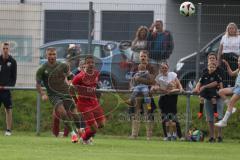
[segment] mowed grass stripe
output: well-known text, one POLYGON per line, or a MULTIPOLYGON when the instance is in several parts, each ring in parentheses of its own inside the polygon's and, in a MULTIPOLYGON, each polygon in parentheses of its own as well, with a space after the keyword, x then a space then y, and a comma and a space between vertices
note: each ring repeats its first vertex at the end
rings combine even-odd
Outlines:
POLYGON ((95 137, 95 145, 89 145, 73 144, 70 142, 70 138, 56 138, 49 136, 42 136, 38 137, 34 135, 24 135, 15 133, 12 137, 7 137, 0 135, 0 160, 43 160, 73 160, 77 159, 92 160, 123 160, 127 159, 136 160, 156 159, 173 160, 181 159, 188 160, 205 160, 209 159, 214 160, 240 159, 240 153, 239 151, 240 145, 239 141, 226 141, 220 144, 216 143, 212 144, 204 142, 195 143, 191 142, 165 142, 156 138, 151 141, 146 141, 145 139, 135 140, 128 140, 127 137, 99 136, 95 137))

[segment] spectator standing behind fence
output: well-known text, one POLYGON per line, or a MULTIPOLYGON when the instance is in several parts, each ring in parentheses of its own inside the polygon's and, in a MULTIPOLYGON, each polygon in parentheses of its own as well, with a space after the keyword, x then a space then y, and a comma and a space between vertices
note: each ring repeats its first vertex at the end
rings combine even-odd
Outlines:
POLYGON ((150 58, 155 60, 159 62, 163 60, 167 61, 172 53, 174 46, 173 38, 171 32, 163 29, 163 22, 160 20, 156 20, 151 26, 149 29, 148 38, 147 38, 149 45, 148 44, 148 49, 150 53, 150 58))
POLYGON ((2 102, 5 108, 6 118, 6 130, 5 134, 6 136, 10 136, 11 135, 12 123, 12 100, 10 90, 4 89, 3 90, 4 86, 15 86, 17 75, 17 65, 16 61, 10 54, 10 44, 6 42, 4 43, 3 43, 1 47, 2 49, 2 53, 0 56, 0 108, 1 106, 2 102))
MULTIPOLYGON (((208 63, 208 67, 207 71, 203 73, 199 80, 199 85, 196 85, 195 92, 199 93, 200 95, 200 111, 198 114, 198 118, 201 118, 203 113, 204 98, 205 99, 210 100, 212 104, 214 113, 214 117, 218 118, 217 108, 217 104, 216 100, 218 95, 217 92, 217 91, 219 87, 219 83, 223 83, 221 82, 222 80, 217 73, 216 70, 217 67, 215 63, 208 63)), ((222 87, 222 84, 221 85, 222 87)))
POLYGON ((134 80, 140 77, 141 78, 145 78, 145 79, 150 81, 150 77, 151 78, 149 73, 147 69, 146 71, 146 65, 144 64, 139 64, 138 67, 138 72, 133 75, 135 76, 133 76, 131 84, 132 84, 132 90, 133 90, 130 98, 131 100, 131 104, 132 104, 136 103, 134 102, 137 96, 138 95, 140 94, 144 96, 144 102, 146 105, 147 110, 151 110, 151 98, 149 96, 149 86, 145 84, 137 82, 134 80))
MULTIPOLYGON (((134 107, 131 107, 129 108, 134 110, 130 110, 132 123, 131 129, 132 127, 132 132, 130 138, 135 139, 139 136, 138 135, 140 127, 140 117, 142 114, 143 113, 146 118, 146 130, 147 140, 150 140, 152 136, 153 124, 154 117, 153 115, 153 111, 154 111, 156 107, 154 101, 154 100, 151 96, 151 110, 149 111, 144 111, 143 102, 142 104, 143 100, 141 97, 143 95, 138 95, 134 104, 133 103, 134 107)), ((154 84, 154 79, 157 73, 154 67, 154 66, 149 63, 149 52, 146 50, 141 50, 140 53, 139 58, 140 64, 142 64, 146 65, 146 68, 150 74, 150 80, 145 78, 138 77, 134 79, 137 83, 141 83, 149 86, 154 84)), ((135 66, 132 67, 133 72, 135 72, 137 71, 137 67, 135 66)))
POLYGON ((68 63, 70 67, 70 71, 72 71, 78 67, 80 58, 81 50, 80 46, 73 44, 69 44, 69 47, 66 54, 66 62, 68 63))
MULTIPOLYGON (((214 124, 214 112, 211 100, 205 99, 204 100, 204 107, 206 115, 206 121, 208 122, 209 132, 209 142, 215 142, 214 129, 215 131, 214 124)), ((216 102, 217 106, 217 111, 218 115, 217 119, 220 120, 223 118, 223 106, 224 108, 223 100, 221 97, 217 96, 216 102)), ((212 52, 208 54, 208 64, 215 63, 213 64, 217 64, 218 63, 217 58, 217 54, 213 52, 212 52)), ((223 128, 219 127, 217 129, 217 135, 218 133, 217 140, 218 142, 222 142, 223 141, 222 136, 222 129, 223 128)), ((215 71, 219 78, 222 79, 223 75, 223 69, 219 66, 217 66, 216 71, 215 71)), ((219 83, 218 89, 220 89, 223 87, 222 84, 223 83, 219 83)), ((197 89, 200 84, 199 81, 196 85, 196 87, 197 89)), ((205 69, 204 68, 203 73, 207 72, 207 69, 205 69)), ((202 110, 201 107, 200 105, 200 110, 202 110)), ((198 114, 199 116, 199 113, 198 114)), ((202 117, 202 114, 201 115, 202 117)))
MULTIPOLYGON (((237 61, 238 57, 240 54, 240 37, 237 25, 234 23, 232 22, 228 24, 226 28, 226 31, 221 40, 220 43, 218 54, 219 65, 220 65, 222 61, 220 60, 224 59, 229 63, 232 70, 236 70, 238 68, 237 65, 237 61)), ((233 86, 234 86, 234 80, 228 75, 226 67, 225 66, 226 72, 224 72, 223 83, 224 83, 224 87, 233 86)))
POLYGON ((58 114, 63 121, 66 126, 67 126, 69 131, 71 131, 72 139, 71 139, 73 143, 76 143, 78 140, 77 134, 76 134, 72 125, 72 118, 74 121, 78 132, 80 129, 80 122, 79 124, 80 119, 71 96, 69 94, 69 86, 67 83, 67 78, 70 74, 70 70, 68 65, 64 63, 58 62, 56 61, 57 53, 55 48, 47 48, 46 53, 47 58, 48 62, 44 64, 37 70, 36 77, 36 87, 42 98, 45 101, 49 99, 54 108, 55 113, 59 113, 58 114), (47 95, 45 92, 41 87, 41 83, 42 84, 46 87, 47 95), (71 118, 67 113, 67 112, 71 112, 71 118))
POLYGON ((148 41, 147 40, 148 28, 145 26, 140 26, 137 31, 136 34, 135 39, 132 41, 131 48, 133 52, 132 55, 132 61, 135 62, 139 62, 139 55, 141 50, 147 50, 148 41))
POLYGON ((159 91, 165 95, 160 95, 159 102, 159 106, 161 110, 162 122, 163 129, 164 135, 164 139, 162 140, 176 140, 178 136, 182 141, 182 134, 180 124, 177 118, 177 105, 178 95, 176 94, 171 94, 177 92, 182 92, 183 90, 182 86, 180 82, 177 77, 177 74, 174 72, 169 72, 169 67, 167 63, 168 62, 162 62, 160 65, 160 72, 155 79, 156 83, 151 89, 153 91, 159 91), (175 129, 174 129, 171 134, 170 132, 170 128, 177 128, 175 129))

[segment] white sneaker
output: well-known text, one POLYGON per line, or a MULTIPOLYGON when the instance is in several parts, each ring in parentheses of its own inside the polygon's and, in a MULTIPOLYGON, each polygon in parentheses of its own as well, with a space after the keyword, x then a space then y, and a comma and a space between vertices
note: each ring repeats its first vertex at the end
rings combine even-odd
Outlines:
POLYGON ((63 136, 64 134, 64 132, 59 132, 58 136, 56 136, 61 138, 65 136, 63 136))
POLYGON ((215 126, 220 127, 226 127, 227 126, 227 122, 226 122, 222 120, 218 121, 220 122, 215 123, 215 126))
POLYGON ((185 137, 181 137, 180 140, 181 141, 185 141, 186 140, 185 137))
POLYGON ((79 139, 81 144, 86 145, 88 145, 90 143, 89 140, 84 140, 81 138, 79 139))
POLYGON ((164 141, 168 141, 168 137, 164 137, 163 140, 164 141))
POLYGON ((171 137, 165 137, 164 136, 163 141, 171 141, 171 137))
POLYGON ((6 131, 5 134, 5 136, 11 136, 12 135, 11 131, 6 131))
POLYGON ((88 141, 89 146, 90 145, 94 145, 94 141, 92 136, 88 141))
POLYGON ((236 112, 237 108, 236 110, 236 107, 233 107, 232 110, 232 114, 236 112))

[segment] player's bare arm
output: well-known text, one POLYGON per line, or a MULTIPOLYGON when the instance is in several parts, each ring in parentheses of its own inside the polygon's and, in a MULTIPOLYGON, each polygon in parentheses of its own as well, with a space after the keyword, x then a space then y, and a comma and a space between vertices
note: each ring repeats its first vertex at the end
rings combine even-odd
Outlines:
POLYGON ((135 81, 136 81, 140 83, 146 84, 147 85, 151 85, 155 84, 155 79, 154 81, 153 75, 149 75, 151 76, 149 78, 135 77, 135 81))
POLYGON ((43 101, 47 101, 48 99, 48 97, 44 90, 42 88, 40 83, 38 82, 37 81, 36 86, 37 90, 41 96, 41 97, 43 101))

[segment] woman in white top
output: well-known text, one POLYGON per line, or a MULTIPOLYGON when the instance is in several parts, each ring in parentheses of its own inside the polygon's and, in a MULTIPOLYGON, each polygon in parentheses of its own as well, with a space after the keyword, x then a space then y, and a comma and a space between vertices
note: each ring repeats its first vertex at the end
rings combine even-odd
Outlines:
POLYGON ((145 26, 140 26, 137 31, 136 34, 135 38, 132 43, 131 48, 133 52, 132 59, 133 62, 139 62, 139 57, 141 49, 142 50, 147 50, 147 38, 148 28, 145 26))
POLYGON ((182 136, 180 125, 180 124, 177 118, 177 105, 178 95, 176 94, 170 94, 176 92, 180 92, 183 90, 180 82, 177 77, 177 74, 174 72, 169 72, 169 67, 167 63, 163 61, 160 65, 160 72, 155 79, 156 83, 157 84, 150 89, 152 90, 159 91, 166 95, 161 95, 158 103, 161 110, 162 116, 161 114, 164 136, 164 140, 176 140, 177 135, 181 140, 182 136), (174 130, 172 134, 169 133, 169 128, 172 124, 176 126, 176 133, 174 130))
MULTIPOLYGON (((237 61, 238 57, 240 54, 240 38, 237 25, 234 23, 232 22, 228 24, 226 28, 226 31, 221 40, 219 49, 218 54, 219 66, 221 63, 222 59, 224 59, 229 63, 231 68, 234 70, 238 69, 237 68, 237 61)), ((234 84, 234 80, 230 80, 233 79, 227 74, 229 73, 225 72, 223 79, 224 87, 231 86, 235 85, 234 84)), ((227 71, 226 67, 225 66, 226 71, 227 71)))

